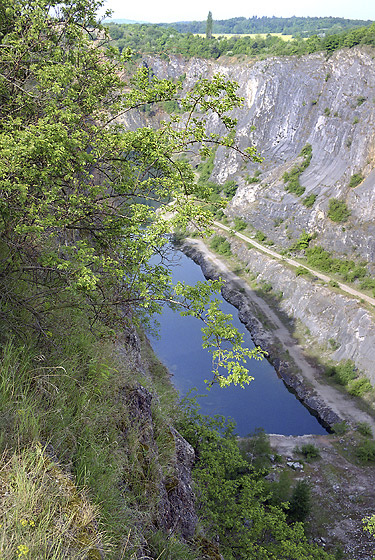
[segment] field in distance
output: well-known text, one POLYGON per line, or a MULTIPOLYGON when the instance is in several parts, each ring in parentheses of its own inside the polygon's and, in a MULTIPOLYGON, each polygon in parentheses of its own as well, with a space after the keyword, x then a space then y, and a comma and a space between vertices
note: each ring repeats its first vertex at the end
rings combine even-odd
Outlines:
MULTIPOLYGON (((218 39, 216 38, 223 37, 225 38, 238 37, 240 38, 249 37, 253 39, 257 37, 264 38, 268 35, 280 37, 282 39, 286 41, 288 41, 292 40, 293 36, 294 35, 284 35, 280 33, 267 33, 245 34, 241 34, 221 33, 217 34, 217 33, 212 35, 212 37, 218 39)), ((194 33, 194 35, 202 37, 206 37, 206 33, 194 33)))

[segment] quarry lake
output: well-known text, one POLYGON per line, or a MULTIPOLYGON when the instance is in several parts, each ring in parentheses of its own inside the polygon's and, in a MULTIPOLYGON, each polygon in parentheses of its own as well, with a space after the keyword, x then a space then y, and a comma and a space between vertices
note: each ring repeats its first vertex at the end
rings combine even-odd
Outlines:
MULTIPOLYGON (((211 355, 207 351, 202 349, 201 322, 191 317, 182 317, 177 313, 166 307, 157 319, 160 325, 158 337, 151 336, 150 341, 157 355, 173 375, 172 382, 183 397, 193 388, 197 388, 198 400, 202 413, 210 416, 218 414, 233 418, 237 425, 236 431, 241 437, 251 433, 257 428, 263 428, 268 433, 288 435, 319 434, 326 433, 325 429, 320 425, 316 417, 309 412, 287 388, 270 363, 265 358, 261 361, 249 360, 247 366, 254 380, 243 389, 239 387, 221 388, 215 384, 208 392, 204 379, 212 379, 211 355)), ((172 276, 174 282, 181 281, 192 284, 205 279, 200 267, 189 258, 179 251, 171 249, 173 256, 172 276)), ((250 348, 254 347, 249 333, 238 318, 236 309, 223 299, 222 310, 233 315, 233 323, 244 335, 245 345, 250 348)))

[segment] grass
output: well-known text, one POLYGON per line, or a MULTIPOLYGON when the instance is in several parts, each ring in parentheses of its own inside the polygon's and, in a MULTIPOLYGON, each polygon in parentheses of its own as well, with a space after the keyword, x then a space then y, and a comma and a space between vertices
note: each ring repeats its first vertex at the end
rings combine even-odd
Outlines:
POLYGON ((176 413, 176 393, 171 388, 167 374, 150 350, 142 369, 148 371, 148 380, 132 355, 133 348, 124 340, 116 343, 124 349, 120 359, 112 339, 91 333, 83 314, 71 312, 69 319, 56 316, 56 321, 65 336, 44 345, 24 345, 13 339, 2 347, 0 355, 0 500, 0 558, 60 558, 96 560, 100 558, 99 549, 106 552, 106 558, 134 559, 147 539, 144 534, 152 532, 159 515, 160 490, 173 467, 175 450, 174 437, 168 423, 176 413), (160 392, 160 398, 152 400, 151 414, 138 421, 130 397, 140 383, 160 392), (43 448, 50 451, 59 463, 49 459, 43 448), (125 548, 124 535, 129 535, 125 548))
POLYGON ((4 452, 0 465, 0 553, 3 560, 18 558, 32 558, 58 560, 62 558, 77 559, 100 560, 101 554, 110 550, 110 543, 106 535, 98 531, 98 507, 92 504, 83 491, 79 491, 69 476, 61 470, 57 464, 48 458, 40 444, 9 455, 4 452))

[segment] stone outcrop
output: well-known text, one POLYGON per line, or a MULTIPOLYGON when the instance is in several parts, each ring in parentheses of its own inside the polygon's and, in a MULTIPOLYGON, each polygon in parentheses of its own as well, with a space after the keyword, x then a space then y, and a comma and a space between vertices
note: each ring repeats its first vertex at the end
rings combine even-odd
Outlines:
POLYGON ((326 347, 329 340, 333 341, 336 350, 332 352, 332 358, 336 361, 351 359, 370 380, 375 385, 374 349, 375 345, 375 324, 372 314, 353 299, 309 279, 296 275, 294 271, 287 268, 280 263, 259 251, 249 250, 245 244, 236 240, 231 243, 232 251, 257 277, 258 281, 264 281, 270 283, 275 292, 282 293, 281 308, 288 316, 294 319, 299 319, 319 345, 326 347))
POLYGON ((129 422, 132 428, 137 430, 140 447, 145 450, 145 458, 148 467, 159 470, 157 478, 159 482, 158 489, 157 514, 154 522, 160 529, 171 533, 178 532, 186 539, 193 537, 198 519, 194 507, 195 498, 193 493, 191 471, 195 457, 194 448, 172 427, 167 428, 171 445, 175 449, 170 462, 168 475, 163 475, 158 459, 159 450, 155 438, 151 408, 152 394, 140 385, 132 390, 123 391, 129 413, 129 422))
MULTIPOLYGON (((209 77, 218 72, 239 83, 238 94, 244 97, 244 107, 233 112, 238 121, 237 132, 241 149, 255 144, 264 159, 262 164, 250 164, 246 168, 237 153, 229 154, 222 149, 217 150, 212 178, 221 184, 227 179, 234 179, 239 186, 236 195, 227 210, 229 214, 240 216, 264 233, 277 244, 287 247, 298 237, 303 229, 317 234, 317 242, 337 254, 357 255, 373 264, 375 257, 375 172, 374 165, 375 143, 375 74, 373 61, 375 50, 369 46, 336 51, 329 58, 323 52, 301 57, 275 57, 256 62, 252 60, 237 62, 233 59, 211 61, 171 56, 169 61, 158 59, 148 59, 148 63, 158 77, 177 77, 185 74, 184 86, 187 90, 199 77, 209 77), (312 146, 312 158, 310 164, 300 177, 300 183, 306 189, 302 197, 286 192, 282 175, 301 162, 299 155, 306 143, 312 146), (327 216, 329 199, 333 197, 345 201, 352 215, 344 225, 332 222, 327 216), (348 187, 352 174, 360 174, 364 180, 355 188, 348 187), (245 178, 252 175, 256 169, 260 172, 258 183, 247 184, 245 178), (312 194, 316 196, 316 202, 308 209, 301 201, 312 194)), ((213 116, 208 124, 211 132, 221 132, 217 121, 213 116)))

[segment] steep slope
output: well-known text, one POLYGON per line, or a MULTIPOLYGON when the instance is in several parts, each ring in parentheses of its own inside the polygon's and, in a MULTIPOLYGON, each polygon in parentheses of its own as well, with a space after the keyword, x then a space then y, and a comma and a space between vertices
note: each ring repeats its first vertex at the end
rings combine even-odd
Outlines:
MULTIPOLYGON (((375 142, 375 73, 373 69, 374 50, 369 47, 340 50, 328 58, 322 52, 303 57, 276 57, 261 61, 221 62, 196 59, 186 61, 178 57, 170 57, 170 61, 149 59, 148 63, 159 77, 176 77, 186 73, 184 84, 187 88, 200 76, 209 77, 218 72, 238 82, 240 95, 244 96, 244 106, 236 114, 241 148, 255 144, 265 161, 261 164, 245 167, 235 152, 228 156, 221 149, 217 150, 212 178, 220 183, 228 179, 235 179, 239 187, 228 211, 231 215, 239 215, 280 245, 287 248, 303 229, 318 234, 318 243, 340 254, 357 255, 373 263, 375 255, 375 227, 372 218, 375 208, 375 175, 374 164, 375 142), (299 152, 309 143, 313 149, 310 164, 298 179, 305 190, 302 196, 286 192, 282 175, 303 162, 299 152), (345 226, 330 220, 327 215, 330 198, 344 200, 351 214, 345 226), (256 170, 260 170, 259 181, 247 185, 245 178, 256 170), (364 179, 356 188, 348 187, 354 173, 364 179), (309 195, 316 195, 315 203, 309 208, 301 202, 309 195)), ((217 131, 217 123, 212 119, 211 126, 213 131, 217 131)))

